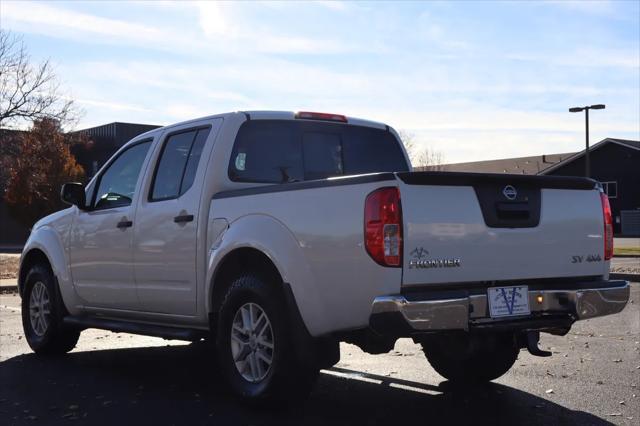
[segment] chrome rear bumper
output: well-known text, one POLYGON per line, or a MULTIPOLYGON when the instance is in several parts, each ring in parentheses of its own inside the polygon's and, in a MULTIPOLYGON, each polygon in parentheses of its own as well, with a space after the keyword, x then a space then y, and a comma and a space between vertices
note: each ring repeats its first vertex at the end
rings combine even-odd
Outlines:
POLYGON ((526 316, 492 319, 489 314, 486 289, 474 292, 457 291, 425 293, 422 299, 400 295, 395 295, 378 297, 373 302, 370 324, 376 330, 388 330, 386 322, 393 322, 393 328, 404 327, 406 331, 423 332, 446 330, 468 330, 472 328, 488 328, 509 326, 534 329, 544 329, 552 319, 562 320, 569 325, 575 321, 618 313, 626 306, 629 298, 629 285, 627 281, 601 281, 573 284, 565 286, 556 285, 542 288, 529 287, 529 303, 531 314, 526 316), (542 296, 541 303, 538 296, 542 296))

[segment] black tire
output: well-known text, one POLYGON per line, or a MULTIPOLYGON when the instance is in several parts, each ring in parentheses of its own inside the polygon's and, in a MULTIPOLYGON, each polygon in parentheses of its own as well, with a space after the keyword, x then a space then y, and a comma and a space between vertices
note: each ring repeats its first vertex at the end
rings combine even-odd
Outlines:
POLYGON ((421 342, 426 357, 433 368, 441 375, 453 383, 468 384, 479 384, 488 382, 505 374, 513 365, 517 359, 520 349, 513 334, 506 333, 502 334, 480 334, 474 335, 464 334, 433 336, 421 342))
MULTIPOLYGON (((218 318, 216 338, 216 349, 220 369, 235 394, 247 400, 260 403, 268 401, 287 405, 306 398, 314 385, 319 373, 319 368, 309 365, 301 365, 295 354, 295 343, 285 303, 280 290, 274 285, 270 285, 258 275, 246 274, 233 280, 222 302, 218 318), (270 325, 273 347, 270 353, 272 362, 264 377, 256 381, 251 381, 242 375, 234 360, 231 336, 235 318, 240 309, 250 304, 257 306, 265 313, 270 325)), ((245 347, 236 344, 236 348, 245 347)), ((244 359, 241 355, 237 359, 244 359)))
MULTIPOLYGON (((75 346, 79 338, 80 330, 69 328, 63 325, 62 320, 67 313, 58 291, 52 272, 47 266, 36 264, 28 272, 25 280, 22 298, 22 318, 23 328, 27 342, 33 351, 39 355, 58 355, 71 351, 75 346), (49 314, 44 314, 46 325, 43 329, 39 320, 32 321, 31 316, 32 295, 34 288, 39 292, 46 295, 48 302, 45 306, 49 314)), ((37 311, 43 307, 36 308, 35 303, 33 308, 37 311)))

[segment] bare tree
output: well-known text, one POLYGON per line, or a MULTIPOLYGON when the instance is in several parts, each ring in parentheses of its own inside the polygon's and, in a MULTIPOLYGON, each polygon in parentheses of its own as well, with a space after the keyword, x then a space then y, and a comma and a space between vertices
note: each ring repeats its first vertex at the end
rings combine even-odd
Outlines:
POLYGON ((415 135, 409 131, 403 130, 399 130, 398 133, 414 168, 433 170, 442 170, 442 165, 444 161, 444 157, 441 152, 429 147, 422 149, 420 147, 415 140, 415 135))
POLYGON ((52 119, 67 124, 72 124, 78 119, 79 112, 72 101, 62 93, 60 84, 56 77, 49 59, 34 66, 21 37, 16 36, 4 30, 0 30, 0 127, 11 127, 21 123, 44 119, 52 119))
POLYGON ((413 158, 415 154, 416 149, 415 136, 414 134, 406 130, 398 130, 398 134, 404 146, 407 153, 412 161, 413 163, 413 158))
POLYGON ((436 171, 443 170, 444 156, 441 152, 429 147, 425 147, 417 156, 417 160, 414 166, 424 168, 422 169, 427 170, 436 171))

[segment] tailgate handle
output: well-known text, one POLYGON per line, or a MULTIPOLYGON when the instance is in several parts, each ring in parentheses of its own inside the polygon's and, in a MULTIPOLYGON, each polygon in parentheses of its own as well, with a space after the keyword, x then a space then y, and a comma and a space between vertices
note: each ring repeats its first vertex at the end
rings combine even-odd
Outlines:
POLYGON ((500 202, 496 204, 496 209, 498 218, 503 219, 525 219, 529 218, 530 212, 530 207, 528 202, 500 202))

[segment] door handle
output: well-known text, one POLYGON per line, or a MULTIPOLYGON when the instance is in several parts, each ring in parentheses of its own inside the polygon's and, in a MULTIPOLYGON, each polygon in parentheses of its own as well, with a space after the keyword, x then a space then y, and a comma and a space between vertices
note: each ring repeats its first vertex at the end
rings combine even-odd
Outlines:
POLYGON ((194 220, 194 216, 192 215, 180 215, 175 217, 174 218, 174 222, 177 223, 185 223, 190 222, 194 220))
POLYGON ((121 221, 117 223, 117 227, 121 229, 132 227, 133 223, 132 221, 125 220, 121 220, 121 221))

